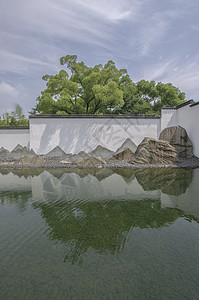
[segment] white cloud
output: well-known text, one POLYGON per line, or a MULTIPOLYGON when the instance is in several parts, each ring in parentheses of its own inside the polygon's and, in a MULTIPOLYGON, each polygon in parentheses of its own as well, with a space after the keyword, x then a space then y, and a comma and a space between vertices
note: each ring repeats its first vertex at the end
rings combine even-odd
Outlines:
MULTIPOLYGON (((111 58, 121 68, 125 67, 132 70, 132 79, 140 77, 151 80, 172 82, 183 90, 189 91, 198 89, 198 76, 199 64, 197 56, 198 40, 197 36, 198 28, 197 8, 199 8, 198 0, 170 0, 166 1, 152 0, 68 0, 37 0, 33 1, 21 0, 0 0, 0 36, 1 40, 0 61, 0 80, 19 92, 14 101, 26 105, 27 109, 32 107, 36 97, 43 88, 42 75, 56 73, 59 69, 59 57, 68 54, 77 54, 79 60, 83 60, 86 64, 91 65, 99 63, 104 63, 111 58), (18 88, 20 84, 24 86, 25 90, 18 88)), ((8 105, 6 95, 3 99, 5 105, 8 105)))
POLYGON ((172 22, 171 21, 170 16, 170 12, 164 12, 166 11, 162 12, 156 12, 151 16, 149 16, 146 20, 145 26, 140 26, 140 29, 138 34, 139 38, 138 43, 140 49, 140 53, 138 53, 142 56, 145 56, 149 54, 153 51, 154 51, 154 47, 160 43, 163 39, 166 34, 171 27, 172 22))
POLYGON ((85 0, 83 1, 81 0, 76 1, 81 5, 92 11, 96 14, 102 17, 112 21, 116 21, 120 20, 127 19, 134 13, 139 5, 139 1, 137 0, 131 1, 125 0, 121 1, 115 0, 108 0, 110 1, 104 0, 100 0, 102 1, 96 0, 85 0))
MULTIPOLYGON (((195 57, 193 62, 191 57, 188 54, 183 57, 177 57, 175 56, 168 60, 165 58, 154 64, 154 63, 147 66, 143 71, 143 78, 146 78, 148 80, 153 80, 157 82, 161 81, 165 83, 171 82, 175 86, 179 88, 187 94, 187 98, 192 98, 197 101, 199 100, 199 93, 198 89, 199 83, 199 55, 195 57)), ((141 79, 136 79, 139 80, 141 79)))
POLYGON ((0 81, 0 94, 2 98, 5 95, 13 97, 17 97, 19 93, 18 92, 16 88, 6 82, 2 81, 1 83, 0 81))

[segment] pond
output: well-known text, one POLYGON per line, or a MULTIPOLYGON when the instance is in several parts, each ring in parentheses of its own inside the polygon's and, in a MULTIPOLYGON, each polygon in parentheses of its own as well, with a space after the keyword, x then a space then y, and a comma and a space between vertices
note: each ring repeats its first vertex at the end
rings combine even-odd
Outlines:
POLYGON ((136 299, 198 299, 199 289, 199 175, 199 169, 156 169, 134 170, 111 170, 107 169, 77 170, 60 169, 48 170, 2 170, 0 172, 0 299, 136 299))

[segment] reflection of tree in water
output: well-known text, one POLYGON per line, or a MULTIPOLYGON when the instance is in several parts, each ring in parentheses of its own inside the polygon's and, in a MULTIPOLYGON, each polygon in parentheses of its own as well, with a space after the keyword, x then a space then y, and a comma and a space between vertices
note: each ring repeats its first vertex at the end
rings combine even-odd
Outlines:
POLYGON ((178 196, 186 192, 186 190, 189 186, 192 180, 193 169, 184 169, 180 168, 182 169, 153 169, 137 170, 135 173, 137 179, 139 183, 143 188, 146 191, 152 190, 156 190, 160 189, 165 194, 178 196))
POLYGON ((32 191, 1 191, 0 194, 1 203, 2 205, 9 204, 14 204, 19 208, 21 212, 24 212, 27 206, 28 202, 32 195, 32 191))
MULTIPOLYGON (((61 202, 51 203, 34 204, 34 206, 41 209, 42 216, 49 226, 48 237, 53 240, 59 241, 68 246, 65 259, 73 263, 81 263, 83 260, 83 254, 86 253, 89 248, 91 248, 99 252, 100 254, 108 251, 113 255, 123 250, 128 234, 133 227, 137 227, 141 229, 148 228, 156 228, 169 225, 178 218, 184 216, 181 210, 173 209, 161 209, 161 205, 159 200, 147 200, 143 201, 116 201, 84 202, 75 203, 69 202, 65 203, 61 202)), ((193 219, 187 215, 188 221, 193 219)))
MULTIPOLYGON (((74 181, 74 176, 65 170, 52 171, 53 175, 48 174, 41 177, 43 190, 43 195, 45 202, 32 204, 36 208, 40 208, 42 217, 45 220, 49 227, 48 235, 50 239, 60 242, 67 246, 67 252, 64 259, 74 263, 81 263, 83 259, 83 255, 91 248, 100 253, 104 253, 108 251, 113 255, 123 250, 130 230, 135 227, 142 229, 147 228, 156 228, 169 225, 180 217, 185 217, 190 221, 194 219, 193 217, 185 216, 182 211, 169 208, 161 209, 160 199, 136 201, 98 201, 92 202, 85 199, 76 199, 76 185, 82 183, 81 188, 92 183, 85 181, 74 181)), ((160 190, 165 193, 173 195, 184 194, 192 179, 192 170, 184 169, 146 169, 131 171, 117 170, 117 174, 121 176, 129 184, 136 178, 144 190, 160 190)), ((18 192, 1 192, 2 205, 6 202, 16 204, 23 210, 24 210, 31 195, 30 191, 18 192)), ((109 171, 105 170, 78 170, 79 178, 84 177, 91 173, 99 182, 112 175, 113 170, 109 171)), ((23 176, 22 172, 17 176, 23 176)))

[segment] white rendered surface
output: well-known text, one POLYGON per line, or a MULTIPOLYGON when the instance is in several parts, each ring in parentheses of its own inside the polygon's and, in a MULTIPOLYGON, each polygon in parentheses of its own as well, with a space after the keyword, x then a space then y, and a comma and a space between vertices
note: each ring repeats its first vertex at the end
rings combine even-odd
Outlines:
POLYGON ((128 137, 137 145, 146 137, 159 138, 160 133, 164 128, 179 125, 185 128, 193 144, 193 154, 199 157, 199 105, 190 106, 186 105, 177 109, 162 109, 162 115, 161 119, 147 118, 89 118, 30 118, 30 129, 4 129, 0 130, 0 148, 3 147, 10 151, 18 144, 32 148, 38 154, 46 154, 57 146, 67 153, 77 153, 82 150, 89 152, 93 150, 96 146, 100 145, 114 151, 118 149, 128 137))
POLYGON ((164 129, 168 127, 176 126, 178 123, 177 116, 178 118, 178 110, 174 109, 162 109, 161 114, 161 132, 164 129))
POLYGON ((0 130, 0 148, 3 147, 6 149, 8 149, 10 151, 18 144, 29 147, 30 142, 30 138, 29 129, 7 129, 3 130, 0 130))
POLYGON ((67 153, 77 153, 82 150, 88 152, 93 150, 96 146, 100 145, 114 151, 118 149, 125 140, 129 138, 137 145, 142 141, 144 137, 158 138, 160 131, 160 119, 142 119, 132 118, 130 119, 126 118, 122 119, 116 118, 62 118, 32 118, 30 121, 30 147, 38 154, 45 154, 52 150, 54 147, 58 146, 67 153))
POLYGON ((178 124, 186 129, 187 133, 193 144, 193 152, 198 158, 199 156, 199 105, 194 106, 190 106, 186 105, 188 106, 183 107, 178 110, 178 124))

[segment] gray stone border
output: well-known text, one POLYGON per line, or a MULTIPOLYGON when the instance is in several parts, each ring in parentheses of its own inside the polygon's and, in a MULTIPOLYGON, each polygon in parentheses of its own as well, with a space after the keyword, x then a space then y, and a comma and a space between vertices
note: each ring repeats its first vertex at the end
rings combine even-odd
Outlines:
POLYGON ((24 129, 29 130, 29 126, 0 126, 0 130, 20 130, 18 129, 26 130, 24 129))
POLYGON ((54 119, 65 118, 71 118, 96 119, 159 119, 162 117, 159 115, 89 115, 75 114, 67 115, 63 114, 63 115, 50 114, 40 115, 36 114, 34 115, 30 115, 29 119, 40 118, 45 118, 43 119, 50 118, 54 119))

